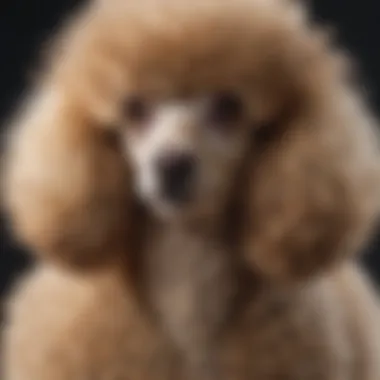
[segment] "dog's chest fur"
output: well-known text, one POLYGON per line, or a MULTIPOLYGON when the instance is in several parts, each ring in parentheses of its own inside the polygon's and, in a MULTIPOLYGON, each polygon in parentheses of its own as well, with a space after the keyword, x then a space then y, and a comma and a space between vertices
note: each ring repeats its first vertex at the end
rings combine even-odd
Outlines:
POLYGON ((235 290, 234 272, 229 261, 229 256, 218 239, 211 234, 204 232, 194 232, 184 226, 159 226, 153 229, 149 237, 149 242, 144 255, 144 268, 149 302, 157 316, 162 328, 183 355, 185 364, 195 371, 206 371, 213 359, 212 351, 217 344, 219 334, 228 315, 235 290))

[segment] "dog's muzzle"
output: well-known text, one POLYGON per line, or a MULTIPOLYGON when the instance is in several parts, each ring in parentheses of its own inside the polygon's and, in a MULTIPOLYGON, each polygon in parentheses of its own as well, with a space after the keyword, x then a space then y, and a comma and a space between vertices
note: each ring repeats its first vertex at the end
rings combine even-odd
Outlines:
POLYGON ((193 191, 196 168, 196 161, 194 155, 187 153, 170 153, 159 158, 157 162, 157 170, 160 187, 161 196, 168 202, 175 203, 183 203, 191 200, 193 191))

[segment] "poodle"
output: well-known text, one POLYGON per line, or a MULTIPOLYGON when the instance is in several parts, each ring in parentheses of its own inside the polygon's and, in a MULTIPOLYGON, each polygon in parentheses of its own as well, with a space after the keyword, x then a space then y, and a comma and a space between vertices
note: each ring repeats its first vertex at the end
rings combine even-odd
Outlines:
POLYGON ((350 61, 309 17, 300 2, 281 0, 142 0, 138 1, 94 0, 69 19, 56 39, 35 86, 16 118, 10 133, 3 180, 4 204, 16 237, 37 255, 37 265, 17 284, 8 301, 3 346, 4 380, 199 380, 224 379, 247 380, 378 380, 380 376, 380 329, 378 301, 373 285, 358 264, 357 254, 374 230, 379 209, 379 155, 376 124, 354 80, 350 61))

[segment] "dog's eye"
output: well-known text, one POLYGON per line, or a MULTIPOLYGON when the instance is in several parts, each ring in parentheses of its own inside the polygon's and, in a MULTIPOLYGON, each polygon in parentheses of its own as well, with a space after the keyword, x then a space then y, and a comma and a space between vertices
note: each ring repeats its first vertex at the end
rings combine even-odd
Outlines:
POLYGON ((149 119, 150 113, 150 108, 148 102, 142 98, 135 96, 137 97, 131 97, 126 100, 123 106, 123 111, 124 117, 133 122, 140 123, 144 123, 149 119))
POLYGON ((234 122, 238 121, 242 115, 243 111, 243 104, 241 99, 236 95, 232 93, 220 93, 214 95, 211 99, 209 105, 207 113, 207 119, 210 125, 219 126, 224 126, 229 125, 234 122))

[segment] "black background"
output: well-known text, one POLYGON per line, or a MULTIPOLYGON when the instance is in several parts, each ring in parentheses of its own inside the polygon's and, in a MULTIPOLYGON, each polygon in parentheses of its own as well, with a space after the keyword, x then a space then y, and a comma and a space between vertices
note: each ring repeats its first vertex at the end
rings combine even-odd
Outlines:
MULTIPOLYGON (((7 117, 12 113, 19 98, 28 86, 30 74, 38 62, 38 53, 46 40, 50 38, 68 13, 82 2, 77 0, 1 0, 0 7, 0 120, 3 132, 5 130, 7 117)), ((337 28, 339 41, 354 55, 359 65, 363 83, 366 88, 372 107, 380 117, 380 44, 378 43, 380 34, 379 9, 378 0, 315 0, 309 3, 314 10, 314 18, 337 28)), ((0 292, 4 293, 15 277, 28 263, 27 257, 21 249, 17 247, 5 230, 3 218, 0 222, 0 292)), ((365 257, 365 264, 380 282, 380 228, 378 237, 369 243, 365 257)), ((124 0, 128 1, 140 1, 138 0, 124 0)))

